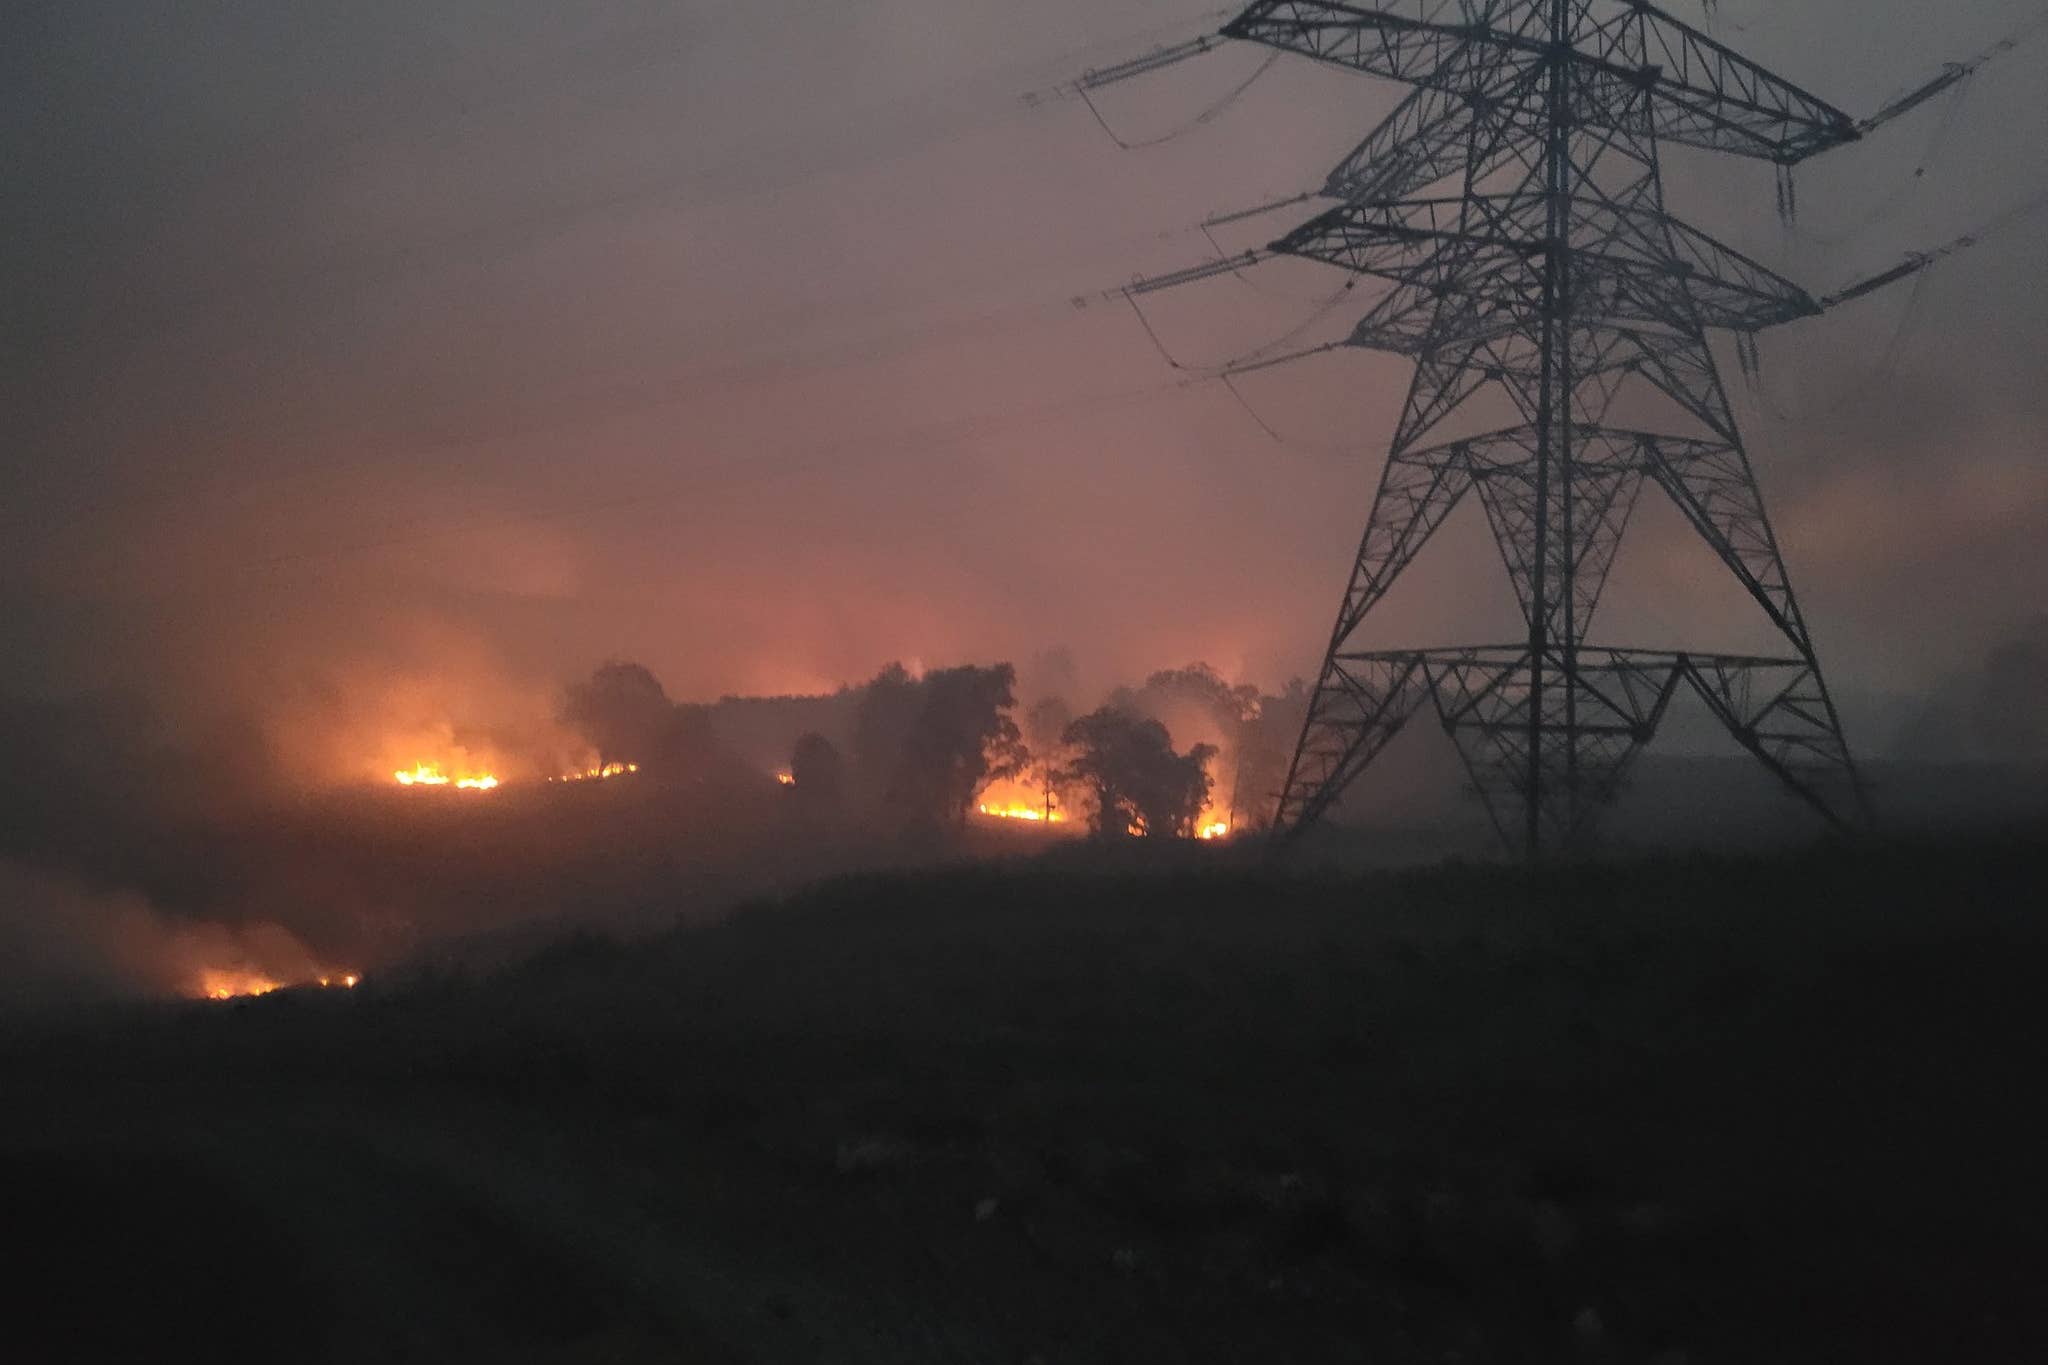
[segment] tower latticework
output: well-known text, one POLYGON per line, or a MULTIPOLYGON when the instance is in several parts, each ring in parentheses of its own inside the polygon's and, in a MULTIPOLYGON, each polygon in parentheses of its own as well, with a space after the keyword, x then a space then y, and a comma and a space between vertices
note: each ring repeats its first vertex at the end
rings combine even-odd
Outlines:
POLYGON ((1655 8, 1632 0, 1400 0, 1374 5, 1257 0, 1222 32, 1414 86, 1413 93, 1332 172, 1323 193, 1340 203, 1288 234, 1271 249, 1386 281, 1390 286, 1356 326, 1348 343, 1411 357, 1416 366, 1275 819, 1283 835, 1316 822, 1406 723, 1428 708, 1453 739, 1503 838, 1534 856, 1579 842, 1682 687, 1694 691, 1741 745, 1832 823, 1861 822, 1863 793, 1708 340, 1712 328, 1753 333, 1821 310, 1803 289, 1666 213, 1658 150, 1666 142, 1789 165, 1858 136, 1851 118, 1655 8), (1668 497, 1761 609, 1781 647, 1741 656, 1596 644, 1591 631, 1617 548, 1646 482, 1668 497), (1485 510, 1527 631, 1508 643, 1393 651, 1358 648, 1360 627, 1447 516, 1469 495, 1485 510))

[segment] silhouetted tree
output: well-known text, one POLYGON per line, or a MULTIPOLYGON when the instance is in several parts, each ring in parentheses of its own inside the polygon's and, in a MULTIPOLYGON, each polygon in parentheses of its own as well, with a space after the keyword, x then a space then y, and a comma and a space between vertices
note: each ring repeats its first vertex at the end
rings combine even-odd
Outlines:
POLYGON ((1198 743, 1184 755, 1175 753, 1167 728, 1156 720, 1108 705, 1071 723, 1062 738, 1077 751, 1069 771, 1090 788, 1095 800, 1094 827, 1099 837, 1114 838, 1134 829, 1153 837, 1190 836, 1207 802, 1211 784, 1206 765, 1216 752, 1214 746, 1198 743))
POLYGON ((699 704, 677 703, 672 706, 670 714, 663 727, 651 760, 661 771, 683 775, 711 760, 717 748, 708 707, 699 704))
POLYGON ((688 721, 678 719, 677 710, 654 675, 641 664, 611 660, 595 670, 588 681, 571 685, 566 691, 561 717, 598 750, 599 764, 652 762, 686 744, 688 721))
POLYGON ((1297 678, 1290 681, 1280 694, 1260 696, 1257 713, 1240 727, 1231 793, 1232 822, 1234 826, 1262 828, 1271 824, 1306 717, 1311 697, 1306 682, 1297 678))
POLYGON ((1108 704, 1161 722, 1171 733, 1200 735, 1218 740, 1223 761, 1212 765, 1212 778, 1227 782, 1232 824, 1237 823, 1237 798, 1244 785, 1239 774, 1247 747, 1258 739, 1252 731, 1260 716, 1261 698, 1255 685, 1227 683, 1213 667, 1201 661, 1153 673, 1138 688, 1121 687, 1109 697, 1108 704))
POLYGON ((992 780, 1017 775, 1025 759, 1019 729, 1008 713, 1014 704, 1014 668, 1004 663, 986 667, 968 665, 931 672, 922 680, 923 703, 907 738, 892 795, 894 802, 909 821, 963 824, 975 796, 992 780))
POLYGON ((792 751, 790 771, 796 795, 807 807, 818 810, 837 809, 843 800, 844 763, 838 750, 823 735, 808 731, 797 740, 792 751))
POLYGON ((1176 711, 1193 710, 1208 715, 1222 734, 1231 736, 1239 725, 1259 714, 1259 690, 1251 684, 1229 684, 1207 663, 1197 662, 1178 668, 1155 672, 1137 689, 1119 689, 1111 703, 1170 725, 1176 711))
POLYGON ((1073 720, 1071 707, 1060 697, 1048 695, 1028 708, 1022 728, 1026 755, 1026 767, 1041 798, 1043 812, 1048 822, 1059 803, 1059 793, 1068 782, 1067 772, 1072 756, 1064 735, 1073 720))
POLYGON ((853 759, 862 787, 870 796, 890 794, 899 784, 899 772, 909 737, 924 702, 923 687, 900 663, 891 662, 863 687, 854 716, 853 759))

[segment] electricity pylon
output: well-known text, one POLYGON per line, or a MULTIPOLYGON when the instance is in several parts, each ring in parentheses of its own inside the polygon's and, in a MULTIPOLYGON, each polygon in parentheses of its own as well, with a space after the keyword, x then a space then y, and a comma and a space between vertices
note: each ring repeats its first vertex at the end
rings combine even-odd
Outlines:
POLYGON ((1374 5, 1257 0, 1222 32, 1417 87, 1332 173, 1322 193, 1342 202, 1274 243, 1270 251, 1328 263, 1392 284, 1351 333, 1347 344, 1413 357, 1416 368, 1275 819, 1283 837, 1314 823, 1426 704, 1452 737, 1504 840, 1535 858, 1581 841, 1682 685, 1690 686, 1743 746, 1831 823, 1848 827, 1866 819, 1863 792, 1708 342, 1710 328, 1753 333, 1822 310, 1804 290, 1664 212, 1658 146, 1667 142, 1790 165, 1859 135, 1849 116, 1639 0, 1394 0, 1374 5), (1595 645, 1588 635, 1616 551, 1645 480, 1660 487, 1756 602, 1787 647, 1766 657, 1595 645), (1395 651, 1355 648, 1362 622, 1468 492, 1482 503, 1526 622, 1526 637, 1505 644, 1395 651), (1484 392, 1505 394, 1514 419, 1503 427, 1476 418, 1484 392))

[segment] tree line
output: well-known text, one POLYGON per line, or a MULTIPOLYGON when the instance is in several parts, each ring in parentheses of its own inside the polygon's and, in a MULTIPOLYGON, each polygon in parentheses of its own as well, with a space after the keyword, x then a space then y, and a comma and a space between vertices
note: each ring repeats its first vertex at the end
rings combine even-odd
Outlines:
MULTIPOLYGON (((1078 715, 1062 695, 1044 694, 1019 711, 1016 670, 1008 663, 954 666, 916 674, 893 662, 859 688, 850 730, 841 744, 813 730, 795 741, 787 774, 792 800, 818 817, 862 816, 889 826, 943 830, 964 827, 981 795, 994 783, 1025 783, 1047 818, 1083 816, 1099 836, 1190 837, 1212 803, 1236 829, 1261 826, 1268 819, 1306 706, 1306 690, 1298 681, 1276 697, 1247 684, 1230 684, 1205 663, 1154 673, 1137 686, 1118 687, 1095 709, 1078 715), (1176 747, 1173 730, 1214 737, 1176 747)), ((596 749, 600 764, 638 763, 656 774, 730 769, 713 739, 707 708, 672 701, 652 673, 637 663, 609 662, 565 692, 561 717, 596 749)))
POLYGON ((1044 815, 1082 813, 1099 836, 1190 837, 1216 797, 1236 827, 1263 825, 1283 777, 1307 695, 1298 683, 1276 698, 1248 685, 1231 685, 1205 664, 1154 673, 1139 688, 1119 687, 1098 708, 1077 716, 1061 695, 1039 696, 1017 722, 1016 671, 1009 663, 958 666, 915 677, 893 663, 865 687, 856 712, 850 764, 822 734, 801 736, 790 761, 797 798, 833 808, 845 797, 850 769, 893 819, 903 824, 958 827, 966 822, 978 796, 996 781, 1028 782, 1044 815), (1189 717, 1224 741, 1176 747, 1167 717, 1189 717), (1231 783, 1228 794, 1216 790, 1219 757, 1231 783))

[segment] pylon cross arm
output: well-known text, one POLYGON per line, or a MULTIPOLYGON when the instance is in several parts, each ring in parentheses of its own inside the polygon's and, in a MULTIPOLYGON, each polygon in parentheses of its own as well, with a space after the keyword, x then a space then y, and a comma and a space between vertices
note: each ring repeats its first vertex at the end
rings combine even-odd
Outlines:
POLYGON ((1225 37, 1251 40, 1387 78, 1421 84, 1433 82, 1467 41, 1497 47, 1498 37, 1483 20, 1499 5, 1471 0, 1404 0, 1371 8, 1306 0, 1257 0, 1221 31, 1225 37))
MULTIPOLYGON (((1653 6, 1632 0, 1595 0, 1576 26, 1571 53, 1576 121, 1592 126, 1647 132, 1665 141, 1789 164, 1860 136, 1850 116, 1653 6)), ((1553 51, 1540 6, 1497 0, 1394 0, 1368 7, 1327 0, 1257 0, 1222 30, 1224 36, 1253 41, 1381 77, 1458 92, 1470 82, 1458 73, 1464 61, 1517 64, 1550 57, 1553 51)))
MULTIPOLYGON (((1705 326, 1755 331, 1819 313, 1819 305, 1799 286, 1668 215, 1587 199, 1576 210, 1573 250, 1578 292, 1573 311, 1584 321, 1599 317, 1675 325, 1696 314, 1705 326)), ((1540 281, 1544 243, 1540 228, 1521 224, 1530 200, 1518 193, 1379 203, 1349 203, 1330 209, 1271 244, 1268 251, 1320 261, 1402 284, 1429 284, 1439 293, 1497 294, 1504 280, 1540 281)))
POLYGON ((1651 86, 1655 134, 1663 140, 1789 164, 1861 136, 1851 116, 1650 4, 1629 0, 1609 6, 1618 13, 1580 37, 1580 53, 1603 68, 1655 75, 1651 86))
POLYGON ((1753 331, 1814 314, 1820 305, 1799 286, 1665 212, 1658 154, 1667 141, 1789 163, 1858 134, 1844 114, 1640 0, 1255 0, 1224 32, 1416 87, 1331 175, 1320 194, 1338 202, 1255 255, 1307 258, 1387 282, 1342 343, 1412 356, 1415 370, 1275 820, 1289 834, 1320 818, 1428 696, 1504 840, 1534 857, 1581 841, 1680 687, 1690 684, 1742 745, 1828 819, 1844 825, 1866 818, 1859 780, 1767 517, 1708 337, 1713 328, 1753 331), (1638 499, 1651 482, 1658 485, 1783 634, 1793 654, 1770 659, 1595 647, 1588 632, 1638 499), (1460 502, 1480 503, 1528 628, 1518 643, 1419 651, 1362 650, 1368 616, 1460 502), (1512 425, 1482 435, 1464 433, 1506 411, 1512 425))

